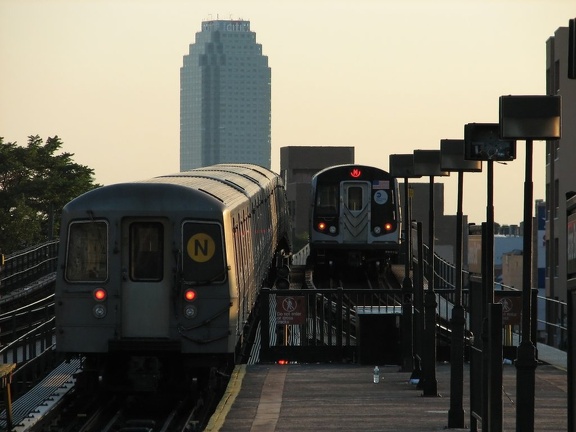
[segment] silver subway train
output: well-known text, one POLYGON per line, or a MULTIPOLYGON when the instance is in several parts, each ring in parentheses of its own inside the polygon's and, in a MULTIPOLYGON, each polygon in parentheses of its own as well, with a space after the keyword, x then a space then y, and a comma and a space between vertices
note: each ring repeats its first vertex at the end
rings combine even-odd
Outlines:
POLYGON ((310 250, 309 263, 317 267, 328 266, 339 271, 362 268, 379 269, 383 264, 395 260, 398 253, 401 229, 398 183, 388 172, 375 167, 353 164, 328 167, 312 177, 312 199, 310 217, 310 250))
POLYGON ((290 251, 289 228, 284 186, 280 177, 267 169, 252 164, 222 164, 136 182, 117 184, 96 189, 78 197, 66 205, 62 214, 60 251, 56 285, 56 345, 59 352, 84 358, 84 377, 89 382, 106 380, 111 384, 146 390, 170 381, 184 382, 210 368, 223 368, 235 361, 250 314, 262 285, 272 286, 276 269, 284 263, 290 251))

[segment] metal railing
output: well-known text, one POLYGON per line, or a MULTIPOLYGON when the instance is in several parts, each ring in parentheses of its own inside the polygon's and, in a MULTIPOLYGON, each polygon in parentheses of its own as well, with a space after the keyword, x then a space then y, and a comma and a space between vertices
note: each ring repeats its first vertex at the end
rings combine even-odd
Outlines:
MULTIPOLYGON (((320 361, 362 361, 374 353, 378 355, 399 354, 398 348, 386 349, 373 344, 359 343, 358 338, 362 338, 365 329, 375 330, 372 322, 375 318, 379 323, 389 327, 388 338, 381 338, 379 342, 395 344, 400 344, 399 317, 401 313, 401 290, 365 289, 334 289, 272 290, 265 288, 261 293, 260 317, 261 321, 261 341, 260 362, 272 362, 283 360, 303 362, 320 361), (391 332, 397 332, 396 337, 391 332)), ((398 363, 401 358, 389 358, 390 362, 398 363)))
POLYGON ((13 373, 12 384, 13 399, 25 392, 41 379, 54 367, 56 360, 54 349, 55 323, 54 310, 54 294, 21 308, 0 314, 0 360, 4 363, 14 363, 18 365, 13 373))
MULTIPOLYGON (((537 313, 537 341, 565 351, 567 350, 567 339, 568 335, 567 318, 567 303, 559 300, 545 297, 541 295, 537 295, 537 305, 534 306, 538 312, 544 312, 544 315, 537 313)), ((435 254, 434 261, 435 290, 449 301, 455 287, 455 265, 452 264, 435 254)), ((469 301, 469 291, 471 275, 468 271, 464 271, 463 274, 463 305, 468 311, 469 301)), ((512 287, 496 282, 494 282, 495 291, 512 291, 517 292, 522 291, 512 287)), ((520 326, 512 326, 512 331, 517 334, 521 334, 520 326)), ((428 250, 426 245, 424 245, 425 252, 424 256, 428 257, 428 250)), ((425 258, 425 265, 428 266, 428 260, 425 258)))
POLYGON ((41 352, 52 345, 54 334, 54 296, 53 294, 26 306, 0 314, 0 357, 4 363, 23 363, 35 357, 41 352))
POLYGON ((0 268, 0 298, 39 280, 55 271, 57 267, 57 263, 59 240, 52 240, 6 256, 4 266, 0 268))

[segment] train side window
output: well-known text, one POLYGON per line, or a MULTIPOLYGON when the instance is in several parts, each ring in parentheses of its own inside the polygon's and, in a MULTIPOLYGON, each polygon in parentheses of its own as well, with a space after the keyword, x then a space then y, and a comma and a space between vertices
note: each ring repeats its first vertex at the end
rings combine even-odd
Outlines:
POLYGON ((102 221, 87 221, 83 222, 74 222, 70 224, 68 232, 68 242, 66 254, 66 260, 65 277, 67 281, 74 282, 102 282, 107 279, 108 265, 107 257, 108 245, 108 227, 106 222, 102 221))
POLYGON ((349 210, 353 211, 357 211, 362 210, 363 206, 363 192, 361 187, 355 187, 349 187, 348 189, 347 202, 347 206, 349 210))
POLYGON ((161 281, 163 277, 164 238, 163 225, 158 222, 138 222, 130 224, 130 278, 135 281, 161 281))

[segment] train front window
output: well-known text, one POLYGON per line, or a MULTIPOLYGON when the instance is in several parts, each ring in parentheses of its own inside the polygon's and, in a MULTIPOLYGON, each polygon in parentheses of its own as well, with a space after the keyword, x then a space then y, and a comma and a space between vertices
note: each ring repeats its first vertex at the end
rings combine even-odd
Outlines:
POLYGON ((354 211, 358 211, 362 210, 363 206, 363 191, 361 187, 354 186, 348 188, 347 200, 347 206, 349 210, 354 211))
POLYGON ((70 224, 68 232, 68 241, 66 253, 66 260, 65 277, 68 282, 104 282, 107 278, 108 267, 107 256, 108 234, 107 223, 103 221, 87 221, 85 222, 74 222, 70 224))
POLYGON ((331 184, 329 185, 318 185, 317 189, 316 200, 316 204, 315 208, 317 216, 324 216, 333 215, 337 214, 338 210, 339 190, 339 184, 331 184))
MULTIPOLYGON (((183 258, 182 262, 183 278, 185 282, 199 284, 204 284, 221 283, 227 280, 228 270, 225 258, 224 239, 222 227, 219 223, 207 221, 186 221, 182 227, 182 242, 183 258)), ((239 221, 234 235, 241 252, 249 240, 248 235, 243 223, 239 221)))
POLYGON ((130 278, 134 281, 159 281, 163 278, 164 234, 163 225, 158 222, 140 222, 130 224, 130 278))

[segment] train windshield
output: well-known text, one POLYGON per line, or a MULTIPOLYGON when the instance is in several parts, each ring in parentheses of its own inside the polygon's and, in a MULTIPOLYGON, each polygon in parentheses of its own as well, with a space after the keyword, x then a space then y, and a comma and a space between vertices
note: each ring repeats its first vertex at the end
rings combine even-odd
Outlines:
POLYGON ((164 228, 162 224, 158 222, 139 222, 130 224, 130 279, 136 281, 161 281, 163 277, 164 239, 164 228))
POLYGON ((338 210, 339 192, 339 184, 330 184, 328 185, 318 185, 317 189, 316 200, 316 205, 315 207, 317 215, 330 215, 337 214, 338 210))
POLYGON ((102 282, 106 280, 108 267, 107 256, 108 234, 107 223, 103 221, 88 221, 84 222, 77 222, 71 223, 69 227, 65 276, 66 280, 73 282, 102 282))

